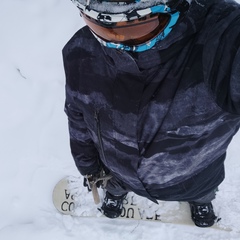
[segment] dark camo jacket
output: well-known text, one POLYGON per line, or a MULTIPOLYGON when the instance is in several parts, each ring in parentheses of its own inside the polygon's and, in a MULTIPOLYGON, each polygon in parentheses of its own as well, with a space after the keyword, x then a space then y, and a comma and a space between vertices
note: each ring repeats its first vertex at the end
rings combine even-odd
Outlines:
POLYGON ((198 2, 193 1, 189 11, 174 28, 170 34, 153 49, 137 54, 132 54, 118 50, 105 48, 99 44, 87 27, 83 28, 76 33, 66 45, 63 50, 64 65, 66 76, 66 101, 65 110, 68 115, 71 149, 77 167, 83 175, 97 171, 100 161, 108 168, 120 185, 150 199, 185 200, 191 200, 202 196, 218 186, 224 177, 223 163, 227 147, 240 124, 240 6, 234 2, 203 0, 198 2))

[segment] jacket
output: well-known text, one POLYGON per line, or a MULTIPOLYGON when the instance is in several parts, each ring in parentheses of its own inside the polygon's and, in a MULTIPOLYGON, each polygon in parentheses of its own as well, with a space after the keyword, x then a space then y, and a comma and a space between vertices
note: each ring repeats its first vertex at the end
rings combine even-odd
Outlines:
POLYGON ((181 18, 169 35, 152 49, 139 53, 134 53, 103 47, 94 37, 87 26, 79 30, 70 40, 63 49, 63 57, 66 76, 66 97, 65 110, 69 121, 70 143, 72 154, 78 169, 82 175, 97 172, 101 164, 107 168, 122 187, 153 200, 157 199, 189 201, 199 198, 216 188, 224 180, 224 161, 227 147, 240 125, 240 6, 235 2, 220 0, 198 0, 191 3, 190 8, 186 15, 181 18))

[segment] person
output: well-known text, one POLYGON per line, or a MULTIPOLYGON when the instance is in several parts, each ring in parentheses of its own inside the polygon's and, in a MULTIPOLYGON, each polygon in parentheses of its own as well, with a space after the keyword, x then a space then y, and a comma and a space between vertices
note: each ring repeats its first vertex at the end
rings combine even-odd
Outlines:
POLYGON ((87 178, 97 177, 102 172, 111 177, 106 184, 106 194, 102 206, 102 213, 111 219, 121 215, 123 201, 129 191, 156 202, 160 200, 167 201, 181 201, 188 202, 191 210, 191 218, 198 227, 211 227, 217 220, 212 204, 217 188, 224 179, 224 164, 227 148, 240 125, 240 6, 236 1, 211 0, 72 0, 79 10, 86 25, 77 32, 63 48, 63 58, 66 77, 66 94, 65 111, 68 116, 71 152, 80 173, 87 178))

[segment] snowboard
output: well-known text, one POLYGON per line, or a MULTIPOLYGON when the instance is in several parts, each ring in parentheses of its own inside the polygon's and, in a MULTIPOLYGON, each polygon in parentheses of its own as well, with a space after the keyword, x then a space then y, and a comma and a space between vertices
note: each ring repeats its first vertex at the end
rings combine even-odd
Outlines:
MULTIPOLYGON (((158 201, 158 204, 154 203, 147 199, 139 196, 133 193, 128 193, 127 197, 124 201, 123 210, 120 219, 144 221, 150 221, 164 223, 184 225, 195 226, 191 218, 190 209, 188 203, 182 202, 170 202, 158 201)), ((78 178, 69 176, 60 180, 55 186, 53 190, 52 198, 54 206, 61 214, 68 215, 75 217, 105 217, 101 212, 101 206, 104 195, 104 190, 99 188, 100 202, 98 205, 94 204, 93 198, 91 192, 88 192, 87 188, 82 186, 82 177, 78 178)), ((232 231, 232 229, 228 226, 221 225, 221 221, 214 224, 211 228, 217 229, 225 231, 232 231)))

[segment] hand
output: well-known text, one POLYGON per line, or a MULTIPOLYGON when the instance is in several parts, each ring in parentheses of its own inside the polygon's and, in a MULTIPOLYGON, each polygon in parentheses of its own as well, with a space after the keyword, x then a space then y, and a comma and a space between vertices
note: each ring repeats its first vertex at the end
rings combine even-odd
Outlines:
POLYGON ((91 191, 93 185, 95 185, 99 188, 102 185, 103 181, 101 178, 101 173, 96 173, 98 174, 93 174, 84 176, 83 185, 83 186, 88 188, 88 191, 91 191))
POLYGON ((84 177, 83 181, 83 185, 85 188, 86 186, 89 192, 91 191, 90 187, 88 183, 88 181, 86 177, 84 177))

